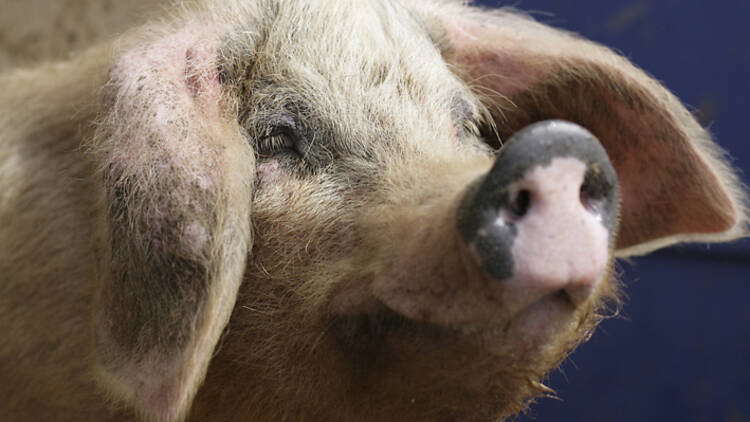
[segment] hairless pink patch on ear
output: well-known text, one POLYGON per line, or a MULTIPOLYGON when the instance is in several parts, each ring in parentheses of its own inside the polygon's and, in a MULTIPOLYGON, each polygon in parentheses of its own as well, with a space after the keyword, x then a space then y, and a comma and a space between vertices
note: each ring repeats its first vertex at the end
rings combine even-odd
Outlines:
POLYGON ((221 91, 216 63, 216 46, 221 35, 207 24, 190 24, 177 32, 144 47, 137 48, 125 54, 110 72, 110 77, 129 86, 121 86, 121 94, 136 96, 142 95, 143 81, 149 78, 157 78, 161 83, 157 88, 162 88, 182 99, 191 99, 211 108, 203 111, 217 115, 221 91))

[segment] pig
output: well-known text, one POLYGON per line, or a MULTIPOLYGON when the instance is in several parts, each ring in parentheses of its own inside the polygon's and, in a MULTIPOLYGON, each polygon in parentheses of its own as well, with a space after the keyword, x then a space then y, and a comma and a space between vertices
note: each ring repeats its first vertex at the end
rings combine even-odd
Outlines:
POLYGON ((0 369, 0 421, 195 421, 496 421, 524 412, 533 400, 551 393, 543 377, 592 334, 598 322, 616 312, 622 297, 612 261, 676 243, 729 241, 747 234, 747 196, 724 154, 675 96, 632 64, 605 47, 538 23, 512 9, 487 10, 448 0, 202 0, 176 7, 169 15, 60 61, 6 71, 0 78, 0 369))

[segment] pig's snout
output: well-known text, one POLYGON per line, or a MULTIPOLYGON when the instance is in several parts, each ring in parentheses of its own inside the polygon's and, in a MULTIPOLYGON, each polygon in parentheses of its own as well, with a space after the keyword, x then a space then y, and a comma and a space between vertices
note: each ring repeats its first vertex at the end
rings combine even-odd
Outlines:
POLYGON ((501 285, 506 302, 518 311, 552 294, 563 294, 575 305, 583 303, 590 295, 608 268, 610 251, 618 219, 618 186, 615 172, 602 146, 590 132, 573 123, 551 120, 533 124, 514 134, 501 151, 490 171, 471 187, 461 203, 458 213, 458 229, 477 264, 501 285))

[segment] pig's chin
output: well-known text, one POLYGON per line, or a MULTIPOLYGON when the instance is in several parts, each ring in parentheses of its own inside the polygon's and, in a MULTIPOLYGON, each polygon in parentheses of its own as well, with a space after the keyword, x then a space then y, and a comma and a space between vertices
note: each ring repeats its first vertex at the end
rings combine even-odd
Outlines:
MULTIPOLYGON (((407 328, 410 336, 441 334, 440 338, 455 344, 471 345, 469 353, 500 357, 516 364, 537 366, 540 360, 548 359, 545 355, 565 356, 565 350, 570 349, 587 337, 597 322, 597 307, 609 297, 606 286, 613 284, 608 280, 602 280, 595 292, 588 300, 575 304, 564 290, 553 292, 519 308, 503 305, 509 298, 498 292, 482 292, 481 287, 498 282, 489 279, 483 270, 470 265, 464 260, 459 264, 445 259, 448 268, 465 268, 457 273, 449 273, 466 281, 459 283, 446 283, 438 280, 433 284, 409 285, 410 282, 360 283, 375 287, 371 289, 351 287, 333 297, 331 312, 338 325, 352 341, 365 337, 370 341, 387 341, 388 336, 397 336, 407 328), (465 290, 458 292, 443 286, 456 284, 467 286, 465 290), (394 288, 379 289, 378 284, 394 288)), ((393 278, 392 274, 386 273, 386 277, 393 278)), ((446 273, 436 269, 435 273, 446 273)))
POLYGON ((395 391, 394 403, 405 398, 417 401, 440 402, 445 406, 446 420, 492 420, 522 411, 524 406, 509 408, 501 404, 515 403, 524 404, 530 398, 549 393, 540 381, 545 374, 557 366, 567 353, 585 338, 594 325, 594 318, 583 309, 575 309, 562 298, 551 296, 533 304, 510 319, 493 324, 450 326, 415 319, 398 312, 381 301, 374 301, 368 309, 360 313, 334 317, 333 333, 343 354, 357 368, 358 380, 365 380, 368 395, 378 391, 395 391))
POLYGON ((368 397, 390 391, 387 401, 406 409, 417 410, 410 400, 444 404, 446 417, 431 420, 493 420, 520 411, 527 399, 546 393, 541 381, 545 374, 557 366, 570 350, 588 337, 596 323, 598 305, 606 301, 612 283, 603 279, 587 299, 574 301, 562 288, 532 300, 507 289, 508 284, 492 278, 478 264, 450 232, 408 243, 394 255, 371 253, 368 258, 386 256, 379 262, 387 262, 369 274, 360 273, 345 282, 337 283, 328 303, 332 324, 327 325, 344 362, 348 362, 355 377, 351 384, 363 389, 362 395, 368 397), (425 254, 423 245, 448 245, 425 254), (503 403, 518 405, 514 408, 501 407, 503 403))

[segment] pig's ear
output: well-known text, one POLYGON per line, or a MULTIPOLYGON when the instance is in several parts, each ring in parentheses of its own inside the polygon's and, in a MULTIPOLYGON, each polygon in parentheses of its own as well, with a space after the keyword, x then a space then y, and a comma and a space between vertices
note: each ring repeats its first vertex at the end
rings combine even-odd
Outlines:
POLYGON ((122 55, 110 72, 102 106, 105 111, 89 149, 101 172, 102 202, 98 244, 99 261, 97 298, 93 316, 94 354, 98 378, 116 399, 127 401, 148 420, 175 421, 185 417, 233 309, 251 245, 250 210, 255 158, 238 124, 218 77, 215 62, 216 52, 210 48, 194 47, 206 42, 187 32, 122 55))
POLYGON ((620 231, 616 247, 618 256, 639 254, 680 241, 722 241, 737 238, 746 233, 747 224, 745 195, 735 174, 725 160, 722 152, 676 97, 642 71, 609 49, 564 32, 553 29, 511 11, 484 12, 472 9, 462 9, 449 12, 440 11, 447 38, 443 45, 445 58, 487 104, 502 139, 522 127, 539 120, 557 118, 576 122, 593 132, 605 147, 616 169, 621 186, 622 201, 620 231))

